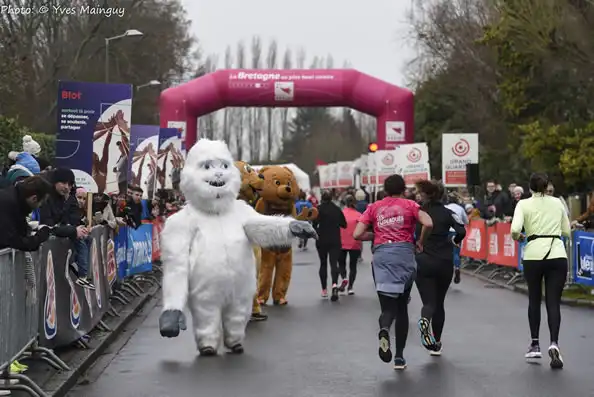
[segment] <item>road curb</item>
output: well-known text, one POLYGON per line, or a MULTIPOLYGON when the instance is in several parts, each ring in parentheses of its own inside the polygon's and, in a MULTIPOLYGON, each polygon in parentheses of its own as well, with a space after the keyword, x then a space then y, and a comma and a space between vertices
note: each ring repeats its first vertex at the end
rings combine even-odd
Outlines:
MULTIPOLYGON (((526 295, 528 294, 527 287, 523 286, 512 285, 508 285, 504 283, 497 280, 490 279, 484 275, 478 274, 471 270, 461 269, 461 272, 464 274, 497 286, 512 291, 526 295)), ((568 306, 579 307, 594 309, 594 301, 585 300, 583 299, 575 299, 562 297, 561 303, 568 306)))
POLYGON ((74 366, 68 363, 72 367, 70 371, 59 372, 50 378, 43 388, 51 397, 63 397, 76 385, 78 380, 101 356, 107 349, 117 338, 138 313, 160 290, 160 286, 154 286, 146 292, 143 296, 139 297, 129 305, 123 307, 120 313, 120 321, 112 327, 112 331, 108 333, 106 337, 100 341, 98 345, 88 351, 90 353, 74 366), (55 388, 52 384, 56 384, 55 388))

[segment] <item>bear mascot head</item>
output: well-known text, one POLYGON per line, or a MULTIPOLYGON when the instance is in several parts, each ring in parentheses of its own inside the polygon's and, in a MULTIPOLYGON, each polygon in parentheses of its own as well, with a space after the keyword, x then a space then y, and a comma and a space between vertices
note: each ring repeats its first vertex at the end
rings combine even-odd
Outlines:
POLYGON ((255 204, 255 201, 258 197, 264 186, 264 179, 247 163, 243 161, 236 161, 235 166, 239 169, 241 176, 241 186, 238 198, 251 204, 255 204))
POLYGON ((304 209, 301 214, 295 214, 295 201, 299 198, 300 189, 293 173, 288 167, 282 166, 264 166, 259 171, 259 177, 264 180, 264 185, 262 189, 259 193, 260 197, 258 201, 260 205, 255 208, 260 212, 267 214, 282 214, 294 216, 299 220, 313 220, 317 218, 317 209, 304 209))
POLYGON ((227 145, 224 141, 216 140, 200 139, 188 152, 184 168, 182 169, 180 187, 189 204, 199 211, 211 213, 225 213, 233 208, 232 203, 236 200, 239 193, 241 182, 240 171, 234 165, 233 159, 227 145))

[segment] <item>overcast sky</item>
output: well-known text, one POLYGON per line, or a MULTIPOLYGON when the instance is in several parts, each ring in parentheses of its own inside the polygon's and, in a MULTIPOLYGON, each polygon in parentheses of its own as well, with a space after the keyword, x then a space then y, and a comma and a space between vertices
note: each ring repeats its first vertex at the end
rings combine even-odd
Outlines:
POLYGON ((296 51, 300 47, 305 47, 309 61, 315 56, 333 55, 336 67, 341 67, 344 60, 350 61, 354 68, 397 85, 404 85, 404 67, 406 62, 413 58, 414 52, 408 47, 405 39, 406 31, 406 17, 412 0, 296 0, 182 0, 192 22, 192 31, 199 40, 205 53, 218 53, 222 56, 227 45, 235 46, 240 39, 248 42, 254 34, 261 36, 266 46, 270 39, 276 39, 281 50, 288 46, 296 51))

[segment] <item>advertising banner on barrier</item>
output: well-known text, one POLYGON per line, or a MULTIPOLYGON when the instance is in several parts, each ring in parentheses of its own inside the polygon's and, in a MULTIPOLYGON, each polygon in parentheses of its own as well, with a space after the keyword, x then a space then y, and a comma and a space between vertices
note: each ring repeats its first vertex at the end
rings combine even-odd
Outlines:
POLYGON ((93 280, 96 290, 83 288, 75 283, 76 277, 73 266, 75 255, 71 242, 67 239, 52 239, 43 245, 40 253, 42 269, 41 292, 40 297, 43 301, 43 320, 40 324, 40 342, 43 346, 52 348, 69 345, 91 331, 99 322, 109 307, 109 298, 107 274, 104 264, 103 250, 102 244, 106 245, 109 240, 106 230, 102 227, 92 228, 89 241, 90 247, 89 276, 93 280))
POLYGON ((350 161, 342 161, 337 163, 337 182, 336 187, 343 188, 349 187, 354 185, 354 162, 350 161))
POLYGON ((173 189, 174 184, 178 181, 180 171, 183 166, 183 155, 181 152, 181 139, 180 132, 175 128, 160 128, 159 135, 159 141, 157 167, 157 189, 173 189))
POLYGON ((488 249, 487 230, 485 222, 482 220, 472 220, 466 229, 467 233, 465 238, 462 243, 461 251, 461 255, 478 260, 483 260, 487 258, 488 249))
POLYGON ((479 164, 479 141, 478 134, 442 134, 442 181, 446 187, 458 187, 467 185, 466 178, 466 164, 470 163, 479 164))
POLYGON ((498 223, 488 228, 488 233, 491 239, 494 235, 495 244, 491 244, 492 240, 490 240, 489 249, 487 260, 490 263, 517 268, 518 266, 519 246, 518 242, 513 240, 511 234, 511 223, 498 223))
POLYGON ((143 189, 143 199, 149 199, 153 197, 157 168, 157 155, 159 144, 159 135, 160 127, 151 125, 132 125, 131 129, 130 146, 130 151, 132 154, 129 158, 129 172, 128 179, 130 183, 143 189))
POLYGON ((577 231, 573 233, 573 245, 574 253, 573 258, 574 262, 573 266, 574 275, 574 279, 577 283, 592 286, 594 286, 594 233, 582 231, 577 231))
POLYGON ((401 145, 395 150, 397 154, 396 157, 399 164, 399 170, 405 181, 407 187, 412 187, 418 180, 431 180, 430 174, 429 153, 427 144, 423 142, 420 143, 401 145))
POLYGON ((114 243, 116 254, 117 275, 117 279, 121 280, 126 277, 127 269, 127 241, 128 227, 124 226, 119 228, 118 232, 114 235, 114 243))
POLYGON ((132 228, 128 228, 127 237, 126 259, 127 263, 126 276, 129 276, 142 273, 147 272, 152 270, 152 256, 153 234, 153 226, 150 224, 142 224, 136 229, 132 228))
POLYGON ((125 193, 127 184, 129 141, 132 105, 132 86, 128 84, 110 84, 82 82, 60 81, 57 102, 57 131, 55 165, 59 167, 67 167, 72 169, 75 175, 77 186, 82 187, 93 193, 125 193))

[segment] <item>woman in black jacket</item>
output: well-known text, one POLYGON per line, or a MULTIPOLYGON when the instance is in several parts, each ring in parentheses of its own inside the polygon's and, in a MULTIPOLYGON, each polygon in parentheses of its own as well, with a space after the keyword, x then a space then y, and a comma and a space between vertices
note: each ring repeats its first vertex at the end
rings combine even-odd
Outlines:
MULTIPOLYGON (((423 251, 416 254, 417 270, 416 283, 423 305, 418 326, 421 334, 423 346, 433 355, 441 355, 442 347, 441 337, 445 320, 445 314, 444 301, 454 273, 453 248, 460 245, 466 234, 465 227, 442 202, 444 188, 441 185, 430 181, 420 181, 416 185, 422 199, 422 209, 429 214, 433 221, 433 228, 423 245, 423 251), (450 237, 450 228, 454 229, 455 235, 450 237)), ((420 235, 421 226, 417 224, 417 235, 420 235)))
POLYGON ((342 210, 332 202, 332 196, 330 192, 323 192, 320 205, 318 207, 318 216, 313 225, 318 234, 319 238, 316 242, 316 246, 320 260, 320 266, 319 273, 322 289, 322 297, 327 299, 327 276, 328 258, 329 256, 332 282, 332 292, 331 299, 333 302, 338 300, 338 294, 339 288, 338 284, 339 270, 339 265, 338 263, 342 248, 340 233, 340 228, 346 228, 347 224, 342 210))

